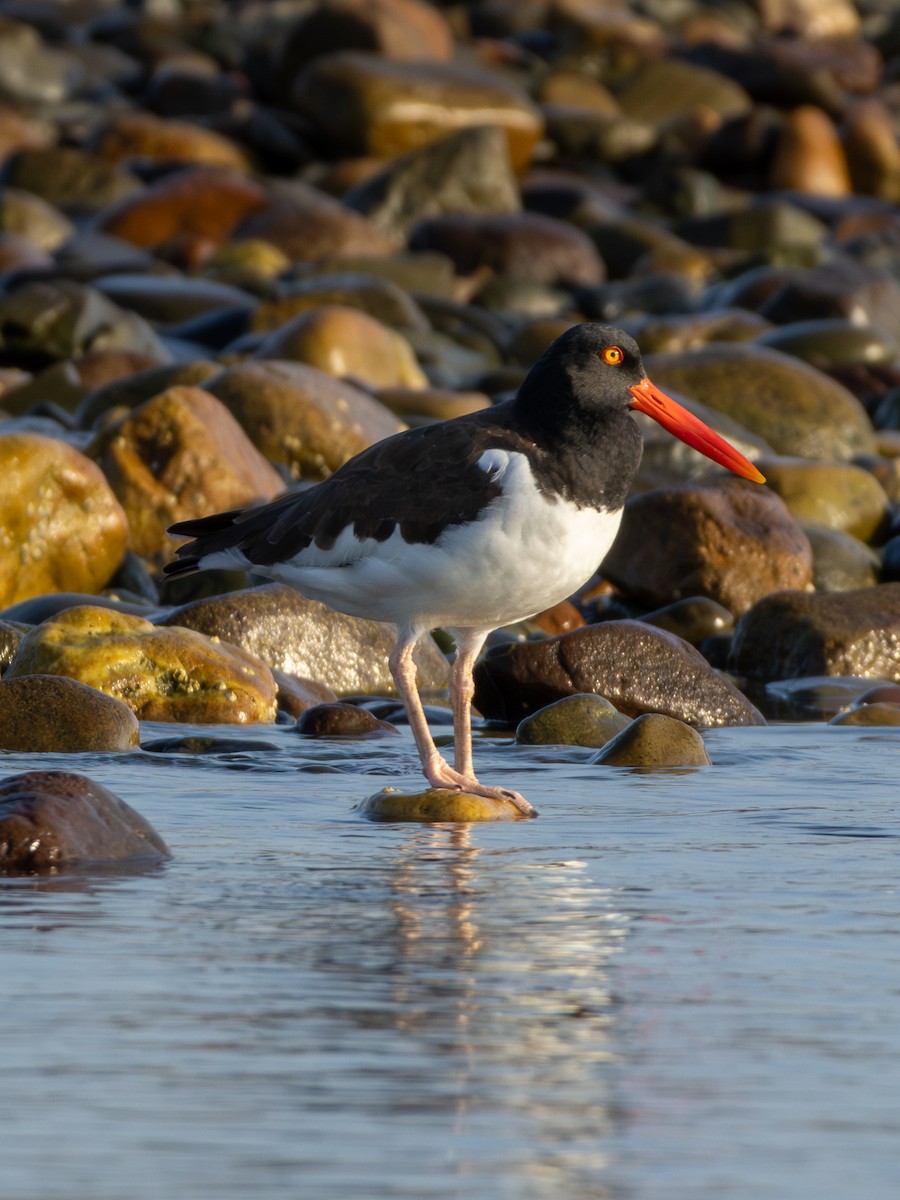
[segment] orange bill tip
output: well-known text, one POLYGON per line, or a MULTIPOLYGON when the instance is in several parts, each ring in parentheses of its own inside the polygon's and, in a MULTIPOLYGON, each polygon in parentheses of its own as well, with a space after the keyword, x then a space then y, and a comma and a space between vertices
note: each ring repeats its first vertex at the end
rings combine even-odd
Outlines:
POLYGON ((760 484, 765 483, 765 478, 747 458, 717 433, 654 385, 647 377, 629 389, 634 398, 630 407, 652 418, 677 438, 727 469, 744 478, 760 484))

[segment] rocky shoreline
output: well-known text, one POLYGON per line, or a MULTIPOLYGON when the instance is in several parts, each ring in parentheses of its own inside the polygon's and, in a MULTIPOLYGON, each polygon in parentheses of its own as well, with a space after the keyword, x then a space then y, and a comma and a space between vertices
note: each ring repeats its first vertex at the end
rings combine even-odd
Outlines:
MULTIPOLYGON (((898 693, 871 685, 900 683, 900 108, 900 17, 886 0, 751 0, 710 8, 699 2, 555 0, 438 4, 412 0, 118 6, 108 0, 15 0, 0 11, 0 750, 73 753, 136 747, 142 720, 258 725, 299 720, 303 736, 389 736, 375 698, 390 693, 388 629, 332 612, 280 586, 225 572, 160 585, 159 570, 176 547, 167 526, 323 479, 359 450, 403 427, 475 410, 509 394, 553 338, 579 320, 613 320, 639 339, 651 377, 750 456, 768 478, 766 489, 729 478, 641 417, 646 453, 616 544, 579 595, 523 626, 496 632, 478 672, 477 709, 530 744, 615 745, 609 763, 673 766, 673 727, 763 723, 763 712, 842 723, 900 724, 898 693), (838 712, 827 679, 848 680, 838 712)), ((447 677, 446 639, 439 632, 417 661, 424 688, 439 702, 447 677)), ((677 743, 687 765, 704 761, 689 727, 677 743)), ((437 808, 412 798, 414 819, 437 808)), ((0 800, 0 837, 12 816, 0 800)))

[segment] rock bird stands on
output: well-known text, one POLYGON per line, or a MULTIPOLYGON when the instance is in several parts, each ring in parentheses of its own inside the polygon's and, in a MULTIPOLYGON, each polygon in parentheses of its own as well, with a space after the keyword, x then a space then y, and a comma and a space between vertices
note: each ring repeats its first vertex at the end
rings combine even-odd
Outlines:
POLYGON ((534 815, 534 808, 516 792, 479 783, 473 769, 470 715, 473 665, 489 631, 528 618, 569 596, 590 577, 612 544, 642 451, 642 437, 628 410, 646 413, 687 444, 741 476, 762 483, 763 477, 742 454, 648 381, 636 342, 619 328, 586 322, 563 333, 534 365, 514 399, 462 417, 401 432, 363 451, 322 483, 262 505, 175 524, 170 532, 192 538, 165 569, 172 576, 207 568, 248 569, 292 585, 304 595, 351 615, 393 623, 399 635, 389 663, 430 786, 508 799, 525 814, 534 815), (454 728, 454 766, 441 757, 432 739, 416 686, 413 651, 420 637, 439 626, 451 633, 458 648, 450 679, 454 728))

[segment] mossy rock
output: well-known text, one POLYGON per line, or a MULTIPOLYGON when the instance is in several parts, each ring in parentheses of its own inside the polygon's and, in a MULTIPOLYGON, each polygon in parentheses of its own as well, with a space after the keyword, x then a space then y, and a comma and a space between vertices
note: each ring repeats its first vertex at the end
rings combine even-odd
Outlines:
POLYGON ((372 821, 389 822, 417 822, 422 823, 443 822, 464 823, 524 819, 524 815, 510 801, 474 795, 466 792, 434 788, 418 793, 405 793, 392 788, 385 788, 366 799, 360 806, 361 813, 372 821))

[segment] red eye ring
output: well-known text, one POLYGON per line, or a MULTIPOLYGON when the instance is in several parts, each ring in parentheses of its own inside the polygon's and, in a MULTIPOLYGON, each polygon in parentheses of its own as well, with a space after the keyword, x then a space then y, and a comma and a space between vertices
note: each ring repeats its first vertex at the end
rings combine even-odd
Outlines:
POLYGON ((604 362, 610 365, 620 365, 624 359, 624 353, 620 347, 616 345, 612 345, 604 348, 601 352, 601 356, 604 362))

